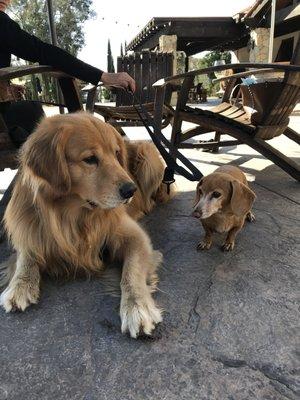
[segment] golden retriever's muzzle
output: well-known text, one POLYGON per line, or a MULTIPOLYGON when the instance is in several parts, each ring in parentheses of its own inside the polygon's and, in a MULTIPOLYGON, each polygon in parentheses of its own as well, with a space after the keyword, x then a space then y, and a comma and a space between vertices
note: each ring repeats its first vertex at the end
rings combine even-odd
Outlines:
POLYGON ((127 200, 131 198, 134 194, 137 189, 136 185, 132 182, 124 182, 126 183, 122 183, 119 188, 119 193, 122 199, 127 200))

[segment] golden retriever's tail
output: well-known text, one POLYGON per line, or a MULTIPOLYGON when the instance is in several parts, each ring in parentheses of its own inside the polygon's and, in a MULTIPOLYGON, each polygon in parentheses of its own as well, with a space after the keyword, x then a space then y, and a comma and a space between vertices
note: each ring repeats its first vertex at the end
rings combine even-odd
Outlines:
POLYGON ((11 255, 9 259, 4 262, 0 264, 0 289, 1 289, 7 286, 12 278, 14 274, 16 266, 16 253, 15 253, 11 255))

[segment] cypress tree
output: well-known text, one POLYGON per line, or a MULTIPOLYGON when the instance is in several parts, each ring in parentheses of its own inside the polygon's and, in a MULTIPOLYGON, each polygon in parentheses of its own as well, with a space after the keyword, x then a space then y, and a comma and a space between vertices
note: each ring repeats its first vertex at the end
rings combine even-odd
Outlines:
POLYGON ((108 39, 108 43, 107 58, 107 70, 109 73, 113 73, 115 72, 113 56, 112 55, 111 48, 110 39, 108 39))

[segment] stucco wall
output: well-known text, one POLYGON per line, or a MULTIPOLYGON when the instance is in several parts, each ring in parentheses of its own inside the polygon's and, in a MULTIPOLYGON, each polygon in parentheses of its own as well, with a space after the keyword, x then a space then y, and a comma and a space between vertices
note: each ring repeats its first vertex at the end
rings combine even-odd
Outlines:
MULTIPOLYGON (((268 62, 268 49, 269 41, 266 37, 266 32, 263 33, 263 38, 257 38, 257 31, 253 36, 254 41, 256 38, 256 46, 262 45, 262 50, 260 51, 249 48, 253 46, 244 47, 234 52, 238 62, 248 62, 246 61, 255 62, 268 62)), ((294 50, 298 39, 300 35, 300 32, 296 32, 294 33, 288 34, 276 37, 274 40, 273 51, 273 62, 276 57, 281 43, 283 39, 287 39, 293 37, 294 37, 294 50)), ((263 28, 258 28, 261 29, 263 28)))

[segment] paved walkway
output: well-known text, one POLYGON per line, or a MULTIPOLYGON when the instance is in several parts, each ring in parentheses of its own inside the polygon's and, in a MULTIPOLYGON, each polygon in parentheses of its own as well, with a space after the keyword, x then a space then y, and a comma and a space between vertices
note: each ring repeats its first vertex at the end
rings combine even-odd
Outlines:
MULTIPOLYGON (((200 224, 189 216, 196 185, 181 178, 177 179, 179 194, 169 205, 158 208, 142 222, 152 238, 154 245, 164 253, 165 261, 161 273, 160 291, 156 295, 157 302, 165 309, 164 321, 152 341, 134 340, 121 334, 118 313, 119 299, 105 294, 98 280, 69 282, 62 285, 48 280, 43 284, 41 302, 22 313, 6 314, 0 310, 0 399, 19 400, 163 400, 273 400, 296 399, 299 394, 299 319, 297 299, 299 292, 299 184, 279 169, 246 146, 228 148, 217 155, 194 150, 185 152, 206 174, 225 163, 239 165, 247 173, 257 197, 254 209, 257 219, 254 224, 248 224, 238 237, 235 251, 226 255, 220 251, 221 237, 210 251, 201 253, 194 251, 202 232, 200 224)), ((299 149, 286 138, 275 138, 274 143, 288 154, 299 159, 299 149)), ((10 252, 3 243, 0 247, 0 258, 4 259, 10 252)), ((299 116, 292 117, 292 125, 299 130, 299 116)), ((135 131, 130 131, 130 135, 135 136, 135 131)))

